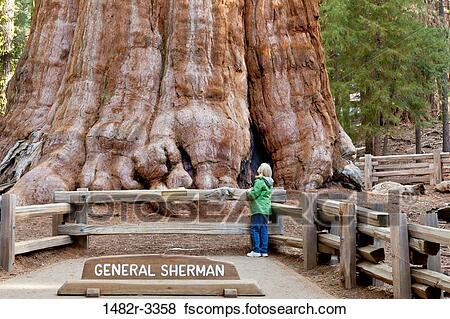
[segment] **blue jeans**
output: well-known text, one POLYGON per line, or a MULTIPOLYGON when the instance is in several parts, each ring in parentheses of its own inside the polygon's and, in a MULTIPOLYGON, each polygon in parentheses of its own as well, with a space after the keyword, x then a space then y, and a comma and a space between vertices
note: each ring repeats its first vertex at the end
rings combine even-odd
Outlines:
POLYGON ((268 253, 268 230, 267 226, 268 222, 268 215, 258 214, 251 215, 251 226, 250 226, 253 249, 252 250, 257 253, 268 253))

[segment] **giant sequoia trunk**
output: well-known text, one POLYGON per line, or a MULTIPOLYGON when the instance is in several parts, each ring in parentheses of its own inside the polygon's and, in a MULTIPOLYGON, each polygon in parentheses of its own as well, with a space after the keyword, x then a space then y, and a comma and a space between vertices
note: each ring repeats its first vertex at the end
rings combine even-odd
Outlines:
POLYGON ((43 202, 51 200, 53 190, 86 187, 93 189, 128 189, 170 187, 188 187, 207 188, 248 185, 251 170, 264 159, 274 164, 276 184, 289 188, 317 187, 331 176, 335 168, 342 166, 344 158, 354 154, 354 147, 337 122, 325 67, 318 20, 319 13, 318 0, 133 0, 125 1, 103 0, 39 0, 36 5, 30 39, 8 90, 8 113, 0 122, 0 183, 16 178, 17 182, 11 191, 18 194, 21 202, 43 202))

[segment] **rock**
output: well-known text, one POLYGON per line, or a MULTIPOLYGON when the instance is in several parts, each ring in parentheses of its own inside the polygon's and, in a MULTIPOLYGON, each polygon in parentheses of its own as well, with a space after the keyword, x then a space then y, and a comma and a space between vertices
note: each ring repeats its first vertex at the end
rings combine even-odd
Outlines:
POLYGON ((388 194, 390 190, 391 191, 399 191, 400 195, 421 195, 425 194, 425 189, 424 184, 407 185, 403 185, 399 183, 395 182, 383 182, 376 185, 372 187, 372 192, 379 194, 388 194))
POLYGON ((357 166, 352 163, 354 162, 349 162, 343 169, 339 169, 335 171, 335 173, 333 177, 333 181, 338 182, 343 186, 347 188, 353 189, 361 192, 363 185, 361 170, 357 166))
MULTIPOLYGON (((355 160, 357 155, 357 150, 353 144, 351 139, 347 133, 346 133, 342 127, 340 127, 339 137, 337 143, 338 149, 340 153, 342 158, 346 160, 355 160)), ((351 168, 349 168, 353 170, 355 169, 351 168)))
POLYGON ((439 192, 444 193, 450 193, 450 181, 444 181, 436 185, 434 189, 439 192))

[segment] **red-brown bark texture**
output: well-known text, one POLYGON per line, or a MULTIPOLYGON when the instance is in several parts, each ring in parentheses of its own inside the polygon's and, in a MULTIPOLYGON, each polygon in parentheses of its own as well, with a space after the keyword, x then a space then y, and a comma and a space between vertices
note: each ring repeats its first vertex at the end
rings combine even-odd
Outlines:
POLYGON ((318 187, 332 176, 334 169, 341 167, 354 152, 354 147, 337 120, 328 82, 320 33, 318 0, 39 0, 36 5, 30 37, 24 53, 8 89, 7 115, 0 120, 0 184, 16 179, 18 183, 9 191, 17 194, 21 203, 50 202, 54 190, 72 190, 78 188, 103 189, 175 188, 180 187, 213 188, 224 186, 248 186, 254 169, 262 161, 268 161, 274 166, 274 178, 278 186, 297 189, 318 187))

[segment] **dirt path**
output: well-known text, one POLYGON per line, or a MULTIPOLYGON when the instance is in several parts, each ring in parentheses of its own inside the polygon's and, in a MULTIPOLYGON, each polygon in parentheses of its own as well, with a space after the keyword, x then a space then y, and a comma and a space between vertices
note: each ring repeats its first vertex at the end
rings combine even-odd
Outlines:
MULTIPOLYGON (((266 295, 265 298, 333 298, 327 293, 304 277, 277 260, 272 258, 251 258, 239 256, 216 256, 211 258, 234 263, 242 279, 255 279, 263 291, 266 295)), ((0 283, 0 298, 62 298, 56 296, 56 292, 61 285, 67 280, 81 278, 81 274, 82 268, 85 258, 78 258, 58 263, 30 273, 18 276, 0 283)))

